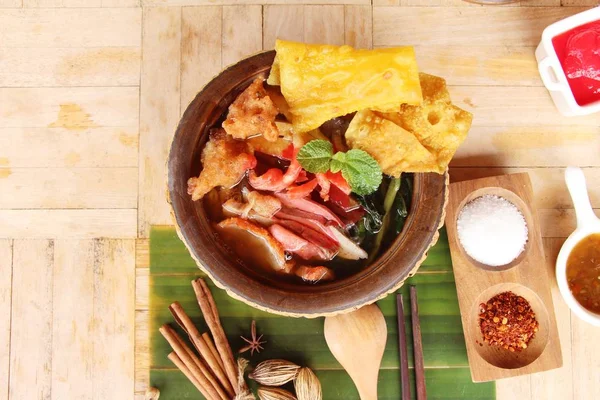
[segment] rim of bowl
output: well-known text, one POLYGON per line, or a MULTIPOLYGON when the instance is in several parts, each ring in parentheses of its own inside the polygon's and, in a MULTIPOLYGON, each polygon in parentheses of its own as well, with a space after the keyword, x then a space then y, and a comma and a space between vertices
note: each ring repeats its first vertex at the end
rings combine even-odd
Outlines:
MULTIPOLYGON (((244 273, 238 264, 223 252, 223 248, 216 243, 215 233, 201 207, 200 214, 185 190, 178 190, 187 185, 177 177, 182 170, 192 177, 191 164, 186 166, 176 153, 184 138, 184 131, 197 121, 190 121, 200 105, 224 106, 223 97, 232 91, 221 92, 222 83, 240 74, 244 76, 237 81, 247 81, 270 70, 275 51, 271 50, 252 55, 226 68, 204 86, 187 107, 179 122, 171 143, 167 164, 167 198, 177 233, 200 269, 220 288, 225 290, 231 296, 253 307, 269 312, 289 316, 310 318, 337 314, 351 311, 375 302, 400 288, 406 279, 414 274, 427 255, 427 251, 436 243, 439 236, 438 230, 443 226, 448 195, 449 176, 447 171, 443 175, 432 173, 414 173, 413 200, 403 231, 386 251, 371 264, 347 278, 317 285, 300 284, 277 287, 271 286, 244 273), (429 212, 434 215, 426 229, 420 228, 408 235, 410 228, 414 226, 418 211, 422 214, 429 212), (395 271, 392 264, 403 260, 402 244, 413 245, 415 252, 407 256, 410 266, 395 271), (196 209, 196 218, 183 220, 182 215, 186 206, 196 209), (418 193, 426 193, 429 204, 414 201, 418 193), (223 93, 220 99, 204 99, 211 93, 223 93), (198 242, 198 233, 204 233, 203 243, 198 242), (205 249, 216 250, 209 253, 205 249), (381 270, 387 273, 381 276, 381 270)), ((205 119, 202 126, 194 128, 200 130, 200 142, 216 121, 209 121, 205 119)), ((198 152, 199 142, 196 146, 190 153, 190 159, 198 152)), ((213 116, 209 112, 205 117, 213 116)), ((226 102, 226 107, 232 102, 226 102)))

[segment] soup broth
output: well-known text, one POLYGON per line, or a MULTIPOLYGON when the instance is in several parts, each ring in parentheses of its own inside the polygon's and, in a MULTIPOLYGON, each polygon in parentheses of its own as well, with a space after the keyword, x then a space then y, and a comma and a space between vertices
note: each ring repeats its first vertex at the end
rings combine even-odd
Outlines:
POLYGON ((595 313, 600 314, 600 234, 593 234, 580 241, 573 249, 568 258, 566 271, 569 288, 579 303, 588 310, 595 313))

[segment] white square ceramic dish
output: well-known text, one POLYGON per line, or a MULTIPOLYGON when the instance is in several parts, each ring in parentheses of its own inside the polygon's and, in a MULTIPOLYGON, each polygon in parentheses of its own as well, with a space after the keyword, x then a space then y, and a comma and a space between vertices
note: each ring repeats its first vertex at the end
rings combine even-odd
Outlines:
POLYGON ((544 84, 549 91, 556 106, 561 113, 566 116, 577 116, 600 112, 600 100, 582 107, 577 103, 570 88, 566 77, 553 45, 552 40, 556 36, 582 25, 592 22, 600 20, 600 7, 596 7, 574 15, 559 21, 545 28, 543 32, 541 41, 535 53, 538 64, 538 69, 544 84))

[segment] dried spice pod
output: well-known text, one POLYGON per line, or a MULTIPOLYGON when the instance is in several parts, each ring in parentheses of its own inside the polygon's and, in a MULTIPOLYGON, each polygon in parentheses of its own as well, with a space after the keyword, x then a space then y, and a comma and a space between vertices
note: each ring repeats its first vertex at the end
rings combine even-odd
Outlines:
POLYGON ((146 391, 144 397, 145 400, 158 400, 160 396, 160 390, 154 387, 149 387, 146 391))
POLYGON ((263 386, 258 389, 257 393, 260 400, 298 400, 293 394, 286 390, 280 388, 266 387, 263 386))
POLYGON ((294 382, 294 385, 297 397, 298 400, 322 400, 322 393, 321 386, 320 382, 317 377, 311 369, 304 367, 299 370, 297 377, 294 382))
POLYGON ((271 386, 281 386, 288 382, 292 381, 297 375, 301 367, 289 361, 280 359, 274 359, 270 360, 266 360, 258 364, 254 370, 248 377, 262 385, 271 386))

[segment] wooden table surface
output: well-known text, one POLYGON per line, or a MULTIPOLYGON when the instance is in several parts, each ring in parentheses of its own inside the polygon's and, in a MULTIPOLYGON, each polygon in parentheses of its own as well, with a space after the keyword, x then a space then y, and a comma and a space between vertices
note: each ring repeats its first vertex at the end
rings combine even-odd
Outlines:
MULTIPOLYGON (((148 288, 148 234, 150 225, 171 223, 165 200, 164 164, 171 136, 183 110, 201 86, 227 65, 249 54, 272 48, 276 38, 371 47, 415 44, 421 70, 446 77, 455 103, 475 114, 473 128, 450 168, 453 180, 527 170, 533 182, 550 269, 563 239, 575 228, 574 212, 562 178, 565 165, 584 166, 593 205, 600 209, 600 116, 567 119, 559 116, 539 78, 533 53, 545 25, 598 4, 596 0, 533 0, 500 7, 481 7, 455 0, 270 0, 261 5, 259 0, 71 0, 69 0, 0 0, 0 399, 141 399, 148 382, 147 300, 148 288)), ((570 313, 553 283, 553 292, 565 366, 558 370, 501 381, 497 383, 499 399, 597 399, 600 394, 600 330, 587 326, 570 313)))

